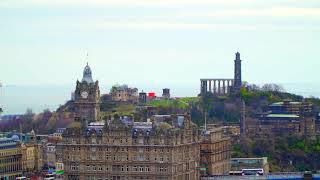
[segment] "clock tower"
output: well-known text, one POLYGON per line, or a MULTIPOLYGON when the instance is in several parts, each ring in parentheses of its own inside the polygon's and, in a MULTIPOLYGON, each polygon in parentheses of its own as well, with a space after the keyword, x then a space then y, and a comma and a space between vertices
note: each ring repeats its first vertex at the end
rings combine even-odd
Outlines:
POLYGON ((83 73, 83 77, 81 82, 77 80, 76 88, 75 93, 75 119, 80 122, 83 123, 87 124, 91 122, 98 121, 100 120, 100 94, 99 85, 98 81, 93 82, 91 69, 87 62, 87 64, 84 69, 83 73))

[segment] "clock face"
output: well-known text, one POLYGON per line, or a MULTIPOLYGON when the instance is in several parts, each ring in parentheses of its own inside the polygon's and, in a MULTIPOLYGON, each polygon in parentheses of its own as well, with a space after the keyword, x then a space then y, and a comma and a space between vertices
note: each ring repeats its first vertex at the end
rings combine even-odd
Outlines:
POLYGON ((88 97, 88 93, 86 91, 82 91, 84 92, 81 92, 81 97, 85 99, 88 97))

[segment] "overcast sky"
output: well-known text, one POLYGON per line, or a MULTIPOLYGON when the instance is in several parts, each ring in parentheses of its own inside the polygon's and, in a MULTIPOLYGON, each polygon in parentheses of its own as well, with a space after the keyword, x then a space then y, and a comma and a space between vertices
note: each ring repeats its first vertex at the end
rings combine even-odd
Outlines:
POLYGON ((103 0, 0 0, 0 80, 6 84, 22 85, 62 85, 75 84, 76 79, 81 79, 83 69, 87 60, 93 71, 93 77, 105 85, 109 86, 116 83, 124 83, 135 85, 190 85, 199 87, 199 78, 233 78, 234 53, 239 50, 243 63, 243 80, 253 83, 272 82, 292 83, 299 82, 319 82, 320 24, 320 0, 314 0, 103 0), (89 54, 88 60, 85 55, 86 50, 89 54))

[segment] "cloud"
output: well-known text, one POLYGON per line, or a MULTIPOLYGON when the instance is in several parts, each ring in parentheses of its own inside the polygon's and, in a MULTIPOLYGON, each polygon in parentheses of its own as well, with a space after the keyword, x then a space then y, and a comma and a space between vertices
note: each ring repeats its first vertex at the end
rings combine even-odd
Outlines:
POLYGON ((172 21, 104 21, 102 22, 94 22, 75 25, 77 26, 90 28, 101 29, 141 29, 146 30, 159 29, 163 30, 172 29, 192 29, 205 30, 230 29, 249 30, 253 30, 256 28, 254 25, 234 24, 220 24, 198 23, 183 23, 172 21))
POLYGON ((256 0, 53 0, 30 0, 26 1, 14 0, 9 0, 0 2, 0 7, 21 7, 32 6, 30 7, 39 6, 47 6, 51 7, 60 6, 76 7, 81 6, 89 7, 96 6, 119 5, 130 6, 175 6, 198 5, 215 5, 219 4, 226 5, 238 5, 240 4, 253 2, 256 0))
POLYGON ((263 0, 28 0, 24 1, 20 0, 0 0, 0 7, 4 7, 13 8, 18 7, 22 8, 27 7, 100 7, 113 5, 126 6, 185 6, 208 5, 229 5, 227 6, 234 5, 238 6, 241 5, 250 5, 252 8, 252 5, 263 5, 270 4, 268 5, 279 4, 285 4, 289 5, 295 3, 301 4, 314 3, 318 3, 318 0, 280 0, 282 1, 276 0, 267 0, 269 1, 263 0))
MULTIPOLYGON (((59 25, 70 27, 74 31, 91 32, 109 30, 209 30, 216 31, 220 30, 241 31, 254 31, 258 30, 277 31, 306 31, 304 30, 320 31, 320 26, 318 25, 303 26, 297 25, 290 25, 282 24, 284 25, 266 24, 261 23, 255 24, 248 24, 240 23, 242 24, 232 23, 185 23, 177 21, 120 21, 92 20, 90 21, 83 21, 71 22, 73 23, 67 21, 59 25)), ((36 29, 46 28, 48 30, 53 30, 51 23, 43 24, 45 23, 33 23, 33 27, 36 29)), ((58 29, 54 31, 57 33, 60 30, 58 29)))
POLYGON ((263 9, 256 8, 254 9, 243 9, 223 10, 219 10, 211 12, 200 12, 184 13, 177 15, 180 17, 192 17, 211 18, 232 17, 286 17, 294 17, 319 18, 320 16, 320 8, 300 8, 280 7, 273 7, 275 8, 263 9))
POLYGON ((243 30, 249 31, 260 30, 265 30, 286 31, 302 31, 307 29, 316 31, 320 31, 320 26, 316 25, 307 27, 298 25, 284 25, 262 24, 246 24, 224 23, 183 23, 172 21, 135 21, 137 22, 129 21, 99 21, 101 22, 82 23, 75 25, 78 28, 84 28, 101 30, 112 29, 123 29, 128 30, 132 29, 141 30, 232 30, 236 31, 243 30))

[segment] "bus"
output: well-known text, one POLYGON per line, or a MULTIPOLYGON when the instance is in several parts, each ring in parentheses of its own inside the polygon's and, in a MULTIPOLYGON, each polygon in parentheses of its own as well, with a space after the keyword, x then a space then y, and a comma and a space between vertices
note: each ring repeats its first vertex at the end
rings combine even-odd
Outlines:
POLYGON ((16 180, 26 180, 28 179, 24 176, 20 176, 22 177, 16 177, 16 180))
POLYGON ((55 179, 56 175, 53 171, 52 173, 48 173, 45 175, 44 180, 51 180, 55 179))
POLYGON ((264 170, 262 169, 242 169, 242 175, 248 175, 263 176, 264 174, 264 170))
POLYGON ((243 174, 243 172, 241 171, 229 171, 229 175, 232 176, 242 176, 243 174))

